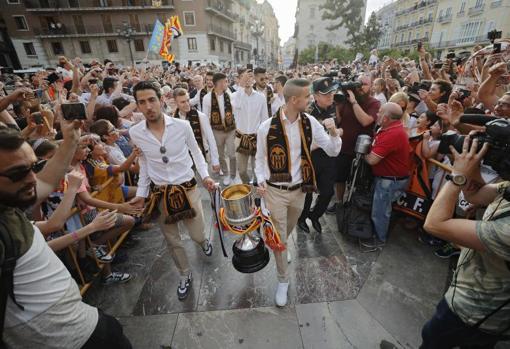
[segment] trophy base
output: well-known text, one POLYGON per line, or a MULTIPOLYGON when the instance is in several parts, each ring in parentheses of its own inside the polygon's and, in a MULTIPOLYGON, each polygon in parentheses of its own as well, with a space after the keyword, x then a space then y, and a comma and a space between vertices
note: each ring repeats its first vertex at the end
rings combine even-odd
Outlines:
POLYGON ((268 264, 270 259, 269 252, 262 239, 260 239, 258 245, 254 249, 245 251, 240 249, 236 247, 236 244, 233 245, 233 254, 232 261, 234 268, 238 271, 242 273, 253 273, 258 271, 264 268, 268 264))

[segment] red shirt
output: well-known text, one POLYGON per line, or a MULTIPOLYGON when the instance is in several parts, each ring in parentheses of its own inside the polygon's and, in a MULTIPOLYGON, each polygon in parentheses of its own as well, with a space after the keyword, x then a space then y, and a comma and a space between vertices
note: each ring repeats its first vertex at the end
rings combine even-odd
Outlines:
POLYGON ((403 124, 400 120, 398 120, 389 125, 387 128, 381 129, 376 133, 371 152, 383 159, 377 164, 372 166, 372 171, 374 176, 391 176, 400 177, 409 176, 410 172, 410 148, 408 136, 404 129, 403 124))
POLYGON ((343 129, 341 154, 354 155, 354 150, 357 138, 359 134, 373 135, 374 124, 377 119, 377 114, 380 107, 380 102, 376 99, 370 96, 368 96, 363 102, 359 102, 360 107, 370 116, 373 118, 374 122, 368 126, 364 127, 360 124, 355 115, 352 105, 348 102, 338 105, 337 108, 340 119, 339 126, 343 129))

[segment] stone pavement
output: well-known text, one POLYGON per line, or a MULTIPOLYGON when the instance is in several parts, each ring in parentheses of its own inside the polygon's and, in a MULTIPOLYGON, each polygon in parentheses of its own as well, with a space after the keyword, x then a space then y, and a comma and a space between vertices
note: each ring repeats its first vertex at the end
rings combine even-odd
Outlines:
MULTIPOLYGON (((334 216, 322 217, 323 234, 294 232, 288 246, 292 256, 290 269, 289 305, 282 309, 274 307, 274 294, 276 286, 276 272, 273 258, 263 270, 253 274, 241 274, 234 269, 229 259, 223 257, 217 235, 211 222, 212 218, 207 194, 203 193, 207 225, 215 250, 212 257, 206 257, 186 234, 182 235, 193 269, 193 288, 188 298, 183 302, 178 301, 176 293, 178 273, 169 255, 162 235, 158 227, 149 231, 136 233, 141 242, 134 248, 127 251, 129 260, 113 268, 131 273, 136 277, 126 284, 104 287, 97 283, 85 296, 86 301, 119 318, 135 349, 189 348, 220 349, 235 348, 280 349, 379 348, 379 343, 384 339, 404 348, 417 348, 420 343, 420 328, 432 314, 446 286, 448 262, 433 256, 433 249, 419 243, 415 232, 405 231, 398 223, 392 228, 389 243, 380 253, 361 253, 356 242, 338 232, 334 216)), ((235 237, 230 235, 227 239, 228 253, 231 258, 231 247, 235 237)))

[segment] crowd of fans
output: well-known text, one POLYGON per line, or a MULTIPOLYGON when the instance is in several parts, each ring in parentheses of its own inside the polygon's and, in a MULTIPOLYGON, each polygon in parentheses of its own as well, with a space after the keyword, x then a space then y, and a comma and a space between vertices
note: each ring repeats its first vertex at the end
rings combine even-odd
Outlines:
MULTIPOLYGON (((127 282, 131 277, 128 271, 113 271, 111 265, 129 258, 126 252, 110 253, 110 249, 124 232, 132 231, 122 245, 129 247, 137 243, 136 231, 149 228, 151 223, 141 210, 128 202, 136 195, 140 152, 130 141, 129 128, 145 119, 139 111, 132 92, 135 85, 141 81, 152 81, 160 87, 164 112, 172 116, 178 108, 174 92, 183 89, 189 93, 191 105, 203 112, 208 108, 201 91, 212 91, 214 73, 222 72, 227 77, 228 88, 232 93, 239 89, 238 69, 218 67, 213 64, 186 66, 172 65, 166 69, 145 62, 137 67, 123 67, 108 60, 84 62, 80 58, 70 59, 60 56, 58 66, 44 69, 29 75, 1 74, 0 79, 0 129, 17 129, 20 137, 29 143, 38 159, 30 169, 34 172, 41 171, 65 143, 66 129, 65 104, 81 103, 85 106, 79 142, 65 175, 44 201, 27 209, 26 213, 39 229, 49 246, 65 264, 79 285, 90 281, 100 268, 104 285, 127 282), (74 253, 82 278, 71 257, 74 253)), ((361 86, 354 91, 344 91, 346 98, 343 102, 335 102, 337 125, 343 129, 343 144, 337 166, 350 165, 353 157, 353 146, 359 134, 374 135, 380 106, 390 102, 398 104, 403 110, 402 122, 412 148, 411 158, 420 163, 419 170, 426 180, 425 193, 433 200, 445 182, 446 168, 452 165, 453 158, 439 151, 440 138, 445 134, 466 134, 481 127, 460 122, 460 116, 467 113, 510 118, 510 92, 506 91, 509 75, 507 57, 500 53, 489 54, 472 59, 453 57, 440 61, 434 58, 423 48, 419 48, 419 61, 403 58, 381 57, 368 63, 363 61, 343 64, 334 61, 282 70, 255 69, 255 83, 272 91, 268 101, 268 114, 274 114, 284 102, 283 87, 288 79, 299 77, 314 81, 326 76, 339 81, 359 81, 361 86), (352 126, 342 121, 342 113, 356 114, 359 125, 352 126), (433 159, 445 166, 439 166, 426 160, 433 159), (363 113, 357 111, 354 105, 358 103, 363 113)), ((424 243, 440 247, 435 253, 444 259, 460 253, 458 247, 428 234, 421 228, 422 220, 409 217, 406 222, 406 228, 418 230, 417 238, 424 243)), ((337 174, 336 197, 332 199, 328 212, 335 212, 334 206, 342 203, 348 175, 337 174)), ((477 208, 460 196, 457 215, 472 217, 477 208)), ((495 170, 482 164, 481 176, 486 184, 500 180, 495 170)), ((235 181, 236 173, 227 174, 214 166, 219 175, 230 176, 235 181)), ((0 174, 16 180, 19 173, 0 174)), ((410 173, 417 167, 416 162, 411 161, 410 173)))

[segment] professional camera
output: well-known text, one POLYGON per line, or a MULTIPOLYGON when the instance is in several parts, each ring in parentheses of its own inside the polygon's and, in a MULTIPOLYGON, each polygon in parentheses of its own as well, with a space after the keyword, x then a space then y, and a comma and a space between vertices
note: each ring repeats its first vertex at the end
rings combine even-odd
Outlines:
MULTIPOLYGON (((508 155, 510 152, 510 120, 499 118, 490 117, 483 115, 465 115, 461 117, 460 122, 472 124, 481 124, 485 126, 487 132, 480 132, 470 137, 478 139, 479 143, 479 150, 485 142, 489 144, 489 149, 483 159, 484 163, 492 168, 505 180, 510 180, 510 158, 508 155), (491 121, 486 121, 488 119, 491 121)), ((462 148, 465 136, 456 134, 443 134, 441 138, 438 152, 444 154, 450 154, 449 146, 452 145, 459 153, 462 152, 462 148)))
POLYGON ((360 82, 356 81, 341 81, 339 82, 338 83, 338 89, 337 91, 334 95, 334 99, 335 103, 341 104, 346 102, 347 100, 347 91, 349 90, 353 91, 361 87, 362 85, 360 82))

